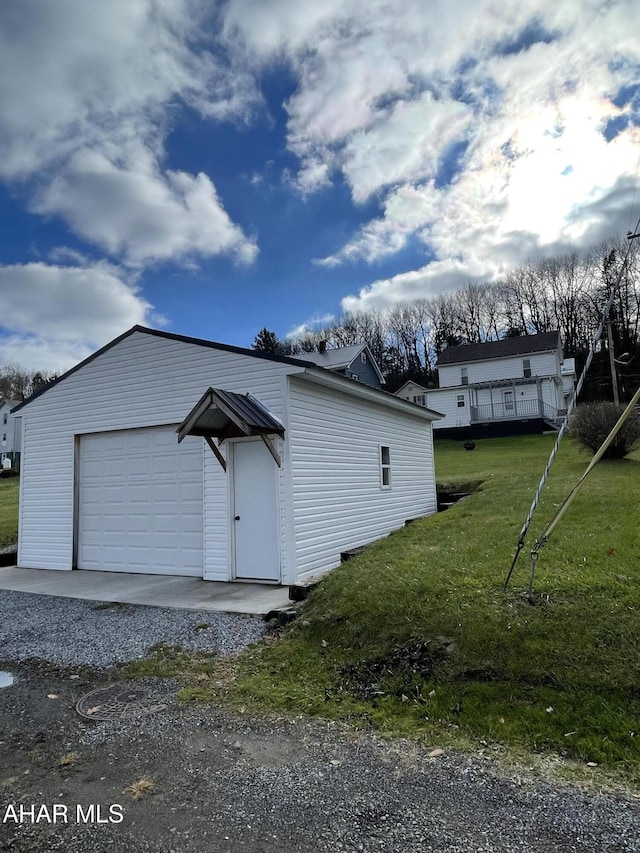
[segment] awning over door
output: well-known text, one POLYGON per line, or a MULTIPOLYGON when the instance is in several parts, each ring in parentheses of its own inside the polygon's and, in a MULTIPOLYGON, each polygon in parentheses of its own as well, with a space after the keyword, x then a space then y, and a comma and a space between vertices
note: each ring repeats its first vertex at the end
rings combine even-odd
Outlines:
POLYGON ((281 421, 263 404, 250 394, 240 394, 220 389, 209 388, 194 407, 177 430, 179 443, 188 435, 203 436, 225 470, 226 462, 213 442, 215 437, 221 445, 226 439, 242 437, 260 436, 279 466, 282 460, 269 439, 269 435, 278 435, 284 439, 285 430, 281 421))

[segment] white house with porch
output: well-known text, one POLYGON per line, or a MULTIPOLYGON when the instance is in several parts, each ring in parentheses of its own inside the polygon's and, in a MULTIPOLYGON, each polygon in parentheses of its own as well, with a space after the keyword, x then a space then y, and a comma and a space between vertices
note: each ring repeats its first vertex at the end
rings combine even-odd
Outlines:
POLYGON ((575 359, 564 359, 559 331, 543 333, 476 344, 469 344, 446 348, 438 360, 439 388, 426 388, 414 382, 408 382, 396 392, 397 396, 442 413, 444 417, 433 425, 441 437, 485 437, 542 431, 560 426, 575 384, 575 359))

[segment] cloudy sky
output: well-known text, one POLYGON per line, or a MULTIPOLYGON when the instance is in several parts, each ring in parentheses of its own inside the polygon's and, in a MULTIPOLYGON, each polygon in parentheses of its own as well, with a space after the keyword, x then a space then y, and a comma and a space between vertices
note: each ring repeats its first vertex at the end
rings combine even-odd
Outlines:
POLYGON ((14 361, 29 369, 63 370, 135 323, 248 347, 265 324, 282 337, 295 328, 349 310, 388 306, 399 300, 445 292, 463 282, 491 280, 526 259, 583 247, 635 226, 640 200, 636 187, 640 152, 640 3, 631 0, 275 0, 1 0, 0 17, 0 362, 14 361))

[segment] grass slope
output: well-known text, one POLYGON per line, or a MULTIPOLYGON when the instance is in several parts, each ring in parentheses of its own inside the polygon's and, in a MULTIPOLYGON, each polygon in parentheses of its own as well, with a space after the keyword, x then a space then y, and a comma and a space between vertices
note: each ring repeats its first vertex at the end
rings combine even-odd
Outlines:
POLYGON ((451 743, 484 741, 536 752, 548 751, 618 769, 636 780, 640 745, 640 659, 637 648, 640 601, 637 518, 640 495, 640 457, 599 463, 538 560, 533 605, 528 599, 529 551, 535 537, 585 469, 591 456, 564 440, 508 592, 502 590, 521 527, 554 439, 548 435, 478 441, 475 452, 466 452, 455 442, 436 442, 436 464, 439 482, 454 483, 483 480, 479 490, 447 511, 398 531, 335 571, 311 594, 303 613, 276 644, 258 647, 243 657, 232 694, 234 701, 360 721, 388 732, 427 736, 451 743))
POLYGON ((0 478, 0 547, 17 542, 18 534, 18 495, 19 477, 12 478, 0 478))

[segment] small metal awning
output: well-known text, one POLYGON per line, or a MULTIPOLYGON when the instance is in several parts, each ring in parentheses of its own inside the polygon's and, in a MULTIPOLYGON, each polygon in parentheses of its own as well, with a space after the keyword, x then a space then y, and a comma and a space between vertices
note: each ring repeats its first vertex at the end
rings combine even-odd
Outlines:
POLYGON ((226 462, 212 440, 217 437, 219 446, 227 439, 257 435, 261 438, 278 465, 281 467, 281 459, 270 440, 269 435, 278 435, 283 439, 285 430, 281 421, 263 404, 250 394, 240 394, 220 389, 208 388, 177 430, 179 443, 187 436, 203 436, 216 456, 222 467, 226 472, 226 462))

